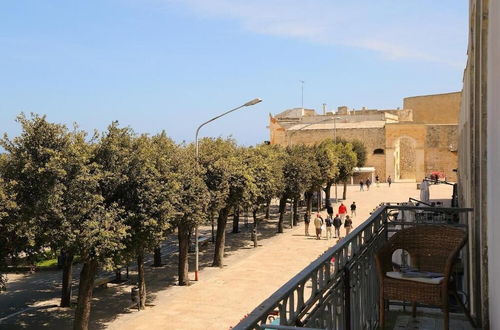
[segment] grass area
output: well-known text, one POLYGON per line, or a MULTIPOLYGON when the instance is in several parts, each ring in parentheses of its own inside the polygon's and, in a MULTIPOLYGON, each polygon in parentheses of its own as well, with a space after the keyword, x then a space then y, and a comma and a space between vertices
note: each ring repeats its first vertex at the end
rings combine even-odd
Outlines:
POLYGON ((42 261, 36 263, 36 266, 39 268, 52 268, 57 266, 57 258, 55 258, 53 259, 42 260, 42 261))

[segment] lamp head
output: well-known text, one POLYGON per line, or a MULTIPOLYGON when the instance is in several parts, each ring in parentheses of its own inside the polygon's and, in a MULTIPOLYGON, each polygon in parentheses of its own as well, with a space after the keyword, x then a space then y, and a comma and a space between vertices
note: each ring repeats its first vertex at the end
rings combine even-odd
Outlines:
POLYGON ((258 98, 256 98, 254 99, 250 101, 249 101, 242 106, 248 107, 246 106, 252 106, 258 103, 262 102, 262 99, 258 98))

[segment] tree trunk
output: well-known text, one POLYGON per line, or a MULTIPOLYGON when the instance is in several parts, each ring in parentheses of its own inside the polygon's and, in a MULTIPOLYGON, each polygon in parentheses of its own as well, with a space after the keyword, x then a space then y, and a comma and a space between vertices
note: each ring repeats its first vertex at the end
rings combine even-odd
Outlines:
POLYGON ((293 206, 293 226, 297 226, 298 224, 299 217, 298 210, 298 198, 294 198, 293 201, 292 208, 293 206))
POLYGON ((153 266, 156 267, 160 267, 162 266, 162 262, 161 257, 162 257, 161 252, 161 248, 159 245, 158 247, 154 249, 154 261, 153 266))
POLYGON ((281 233, 285 232, 284 231, 284 224, 283 226, 284 219, 284 215, 286 207, 286 200, 283 196, 280 200, 279 205, 279 212, 278 231, 276 232, 281 233))
POLYGON ((346 200, 347 186, 347 181, 344 181, 343 184, 343 198, 344 202, 346 200))
POLYGON ((185 221, 181 221, 178 227, 179 256, 178 269, 179 285, 181 286, 190 285, 189 272, 189 261, 188 254, 191 234, 191 230, 188 226, 185 221))
POLYGON ((121 272, 121 268, 116 268, 115 271, 115 281, 116 283, 120 283, 122 280, 121 272))
POLYGON ((213 245, 215 242, 215 232, 214 219, 214 215, 212 210, 210 213, 211 229, 211 241, 213 245))
POLYGON ((235 206, 234 209, 233 222, 233 226, 232 233, 239 233, 239 225, 240 211, 239 206, 235 206))
POLYGON ((257 209, 253 209, 253 213, 252 211, 253 216, 253 220, 254 224, 253 233, 254 248, 256 248, 258 246, 257 235, 257 227, 258 223, 257 216, 257 209))
POLYGON ((309 214, 313 213, 312 212, 312 200, 313 194, 309 192, 307 193, 306 194, 306 212, 309 214))
POLYGON ((73 254, 63 252, 61 253, 63 260, 62 288, 60 306, 63 307, 70 307, 71 303, 71 299, 72 289, 71 285, 72 283, 72 272, 73 258, 73 254))
POLYGON ((140 251, 137 256, 138 276, 139 297, 139 301, 138 308, 141 309, 145 309, 146 301, 146 286, 145 281, 144 260, 144 255, 143 251, 140 251))
POLYGON ((86 261, 83 265, 80 275, 79 287, 78 302, 75 312, 75 317, 73 327, 74 330, 87 330, 88 328, 91 305, 92 296, 94 284, 95 276, 97 272, 98 263, 95 259, 91 259, 86 261))
POLYGON ((229 211, 228 207, 224 207, 219 213, 217 221, 216 241, 215 244, 214 258, 212 266, 215 267, 223 267, 223 262, 225 243, 225 232, 227 221, 229 211))
POLYGON ((331 205, 330 201, 331 195, 331 188, 332 184, 330 183, 329 182, 324 190, 325 194, 325 208, 326 208, 331 205))
POLYGON ((271 200, 268 200, 266 204, 266 211, 265 218, 269 220, 270 218, 270 208, 271 200))

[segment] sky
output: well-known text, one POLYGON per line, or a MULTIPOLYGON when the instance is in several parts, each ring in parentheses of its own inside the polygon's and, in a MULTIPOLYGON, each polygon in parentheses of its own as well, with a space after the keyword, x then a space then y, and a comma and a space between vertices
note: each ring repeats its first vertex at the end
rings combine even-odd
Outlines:
POLYGON ((288 108, 301 107, 301 81, 304 81, 304 107, 320 111, 324 102, 330 110, 342 105, 358 109, 362 107, 383 109, 401 107, 403 97, 461 90, 467 43, 468 0, 356 0, 104 0, 5 0, 0 2, 0 132, 13 137, 20 131, 15 119, 20 112, 47 115, 47 120, 72 126, 74 122, 87 131, 104 130, 114 119, 140 133, 156 134, 164 129, 176 142, 192 142, 198 125, 215 116, 257 97, 264 99, 258 105, 241 109, 203 127, 199 136, 233 136, 240 144, 253 145, 269 139, 269 114, 276 114, 288 108))

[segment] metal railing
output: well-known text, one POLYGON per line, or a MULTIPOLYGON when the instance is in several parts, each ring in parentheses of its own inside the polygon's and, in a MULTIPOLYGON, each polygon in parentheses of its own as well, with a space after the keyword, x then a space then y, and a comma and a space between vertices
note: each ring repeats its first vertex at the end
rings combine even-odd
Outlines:
MULTIPOLYGON (((431 223, 458 226, 467 229, 468 213, 472 209, 432 207, 420 207, 387 203, 374 210, 368 219, 337 244, 329 249, 279 289, 244 318, 234 329, 238 330, 257 329, 295 329, 299 328, 320 329, 376 329, 378 325, 378 306, 379 302, 378 281, 374 257, 376 251, 397 231, 414 225, 431 223)), ((463 295, 464 304, 468 303, 468 261, 467 246, 461 251, 462 273, 455 276, 460 283, 458 288, 463 295)), ((404 265, 407 259, 404 252, 397 256, 400 265, 404 265)))

